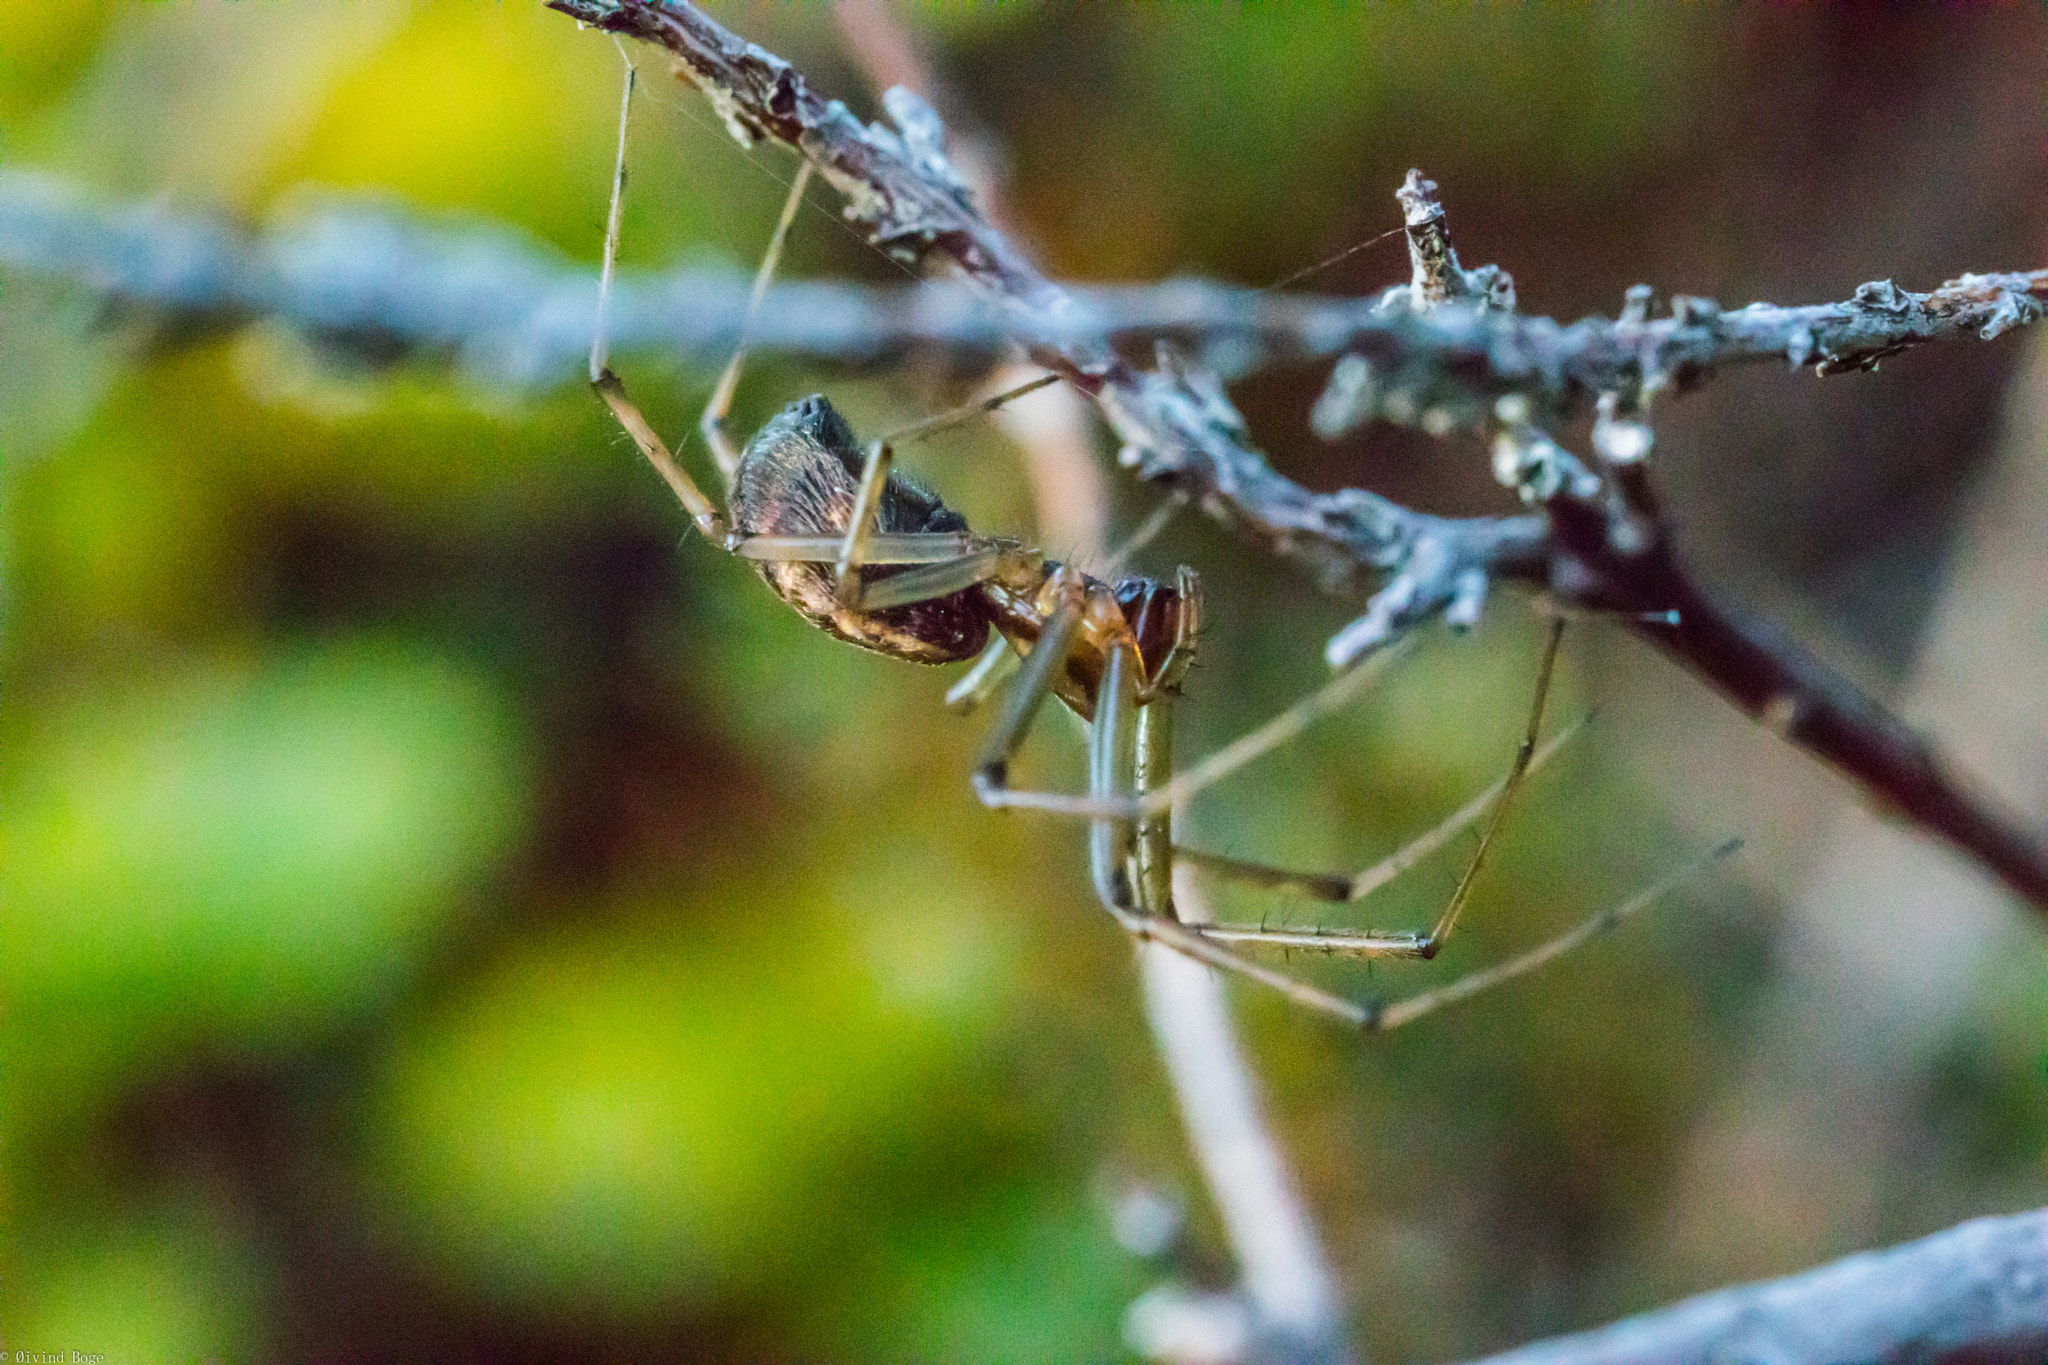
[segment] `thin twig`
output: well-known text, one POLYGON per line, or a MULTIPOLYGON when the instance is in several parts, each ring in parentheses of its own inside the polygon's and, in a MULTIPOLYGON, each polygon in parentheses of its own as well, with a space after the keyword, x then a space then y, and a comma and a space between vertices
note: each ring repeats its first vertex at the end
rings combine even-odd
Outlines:
MULTIPOLYGON (((1145 942, 1137 949, 1148 1017, 1173 1085, 1190 1141, 1239 1261, 1243 1297, 1254 1321, 1252 1353, 1259 1358, 1332 1361, 1345 1359, 1342 1306, 1313 1225, 1265 1117, 1256 1081, 1239 1045, 1221 976, 1170 947, 1145 942)), ((1176 875, 1173 901, 1183 920, 1193 923, 1211 919, 1196 877, 1176 875)))
MULTIPOLYGON (((279 226, 261 233, 154 201, 107 201, 70 182, 23 170, 0 170, 0 265, 82 284, 114 305, 163 310, 188 327, 226 327, 263 317, 295 326, 371 358, 452 353, 482 380, 515 387, 568 384, 591 333, 591 269, 500 223, 417 211, 369 196, 306 201, 279 226)), ((1898 292, 1894 306, 1877 306, 1885 282, 1865 286, 1848 302, 1789 307, 1758 303, 1724 313, 1684 299, 1671 315, 1653 319, 1632 310, 1564 325, 1545 317, 1455 308, 1419 313, 1386 305, 1410 286, 1363 298, 1280 293, 1194 277, 1120 286, 1063 286, 1076 305, 1071 316, 1047 323, 1052 340, 1171 341, 1232 380, 1274 365, 1359 356, 1372 366, 1373 404, 1347 406, 1339 428, 1372 418, 1418 420, 1430 392, 1452 390, 1475 402, 1513 393, 1537 396, 1553 418, 1586 409, 1597 395, 1663 376, 1682 389, 1729 365, 1770 361, 1808 363, 1827 372, 1851 369, 1920 342, 2001 334, 2048 298, 2048 271, 1962 277, 1927 293, 1898 292)), ((1012 336, 999 311, 946 280, 891 287, 811 280, 777 284, 756 322, 763 348, 854 365, 890 360, 915 347, 941 348, 956 357, 998 353, 1012 336)), ((738 267, 710 267, 618 273, 614 344, 709 363, 731 353, 751 274, 738 267)))
MULTIPOLYGON (((453 353, 480 378, 509 387, 568 384, 592 332, 591 269, 500 223, 421 212, 369 196, 305 202, 279 226, 263 233, 152 201, 106 201, 72 182, 21 170, 0 170, 0 264, 91 288, 111 304, 163 310, 187 326, 222 327, 266 317, 375 357, 453 353)), ((1367 299, 1283 293, 1192 277, 1121 286, 1064 286, 1076 308, 1045 326, 1051 340, 1171 341, 1232 380, 1273 365, 1358 356, 1372 365, 1375 403, 1347 409, 1346 425, 1425 412, 1424 394, 1450 387, 1476 402, 1510 393, 1536 395, 1553 417, 1585 409, 1597 395, 1663 376, 1682 389, 1731 364, 1792 360, 1829 372, 1858 367, 1920 342, 1999 333, 2028 320, 2048 296, 2048 271, 1962 277, 1924 295, 1867 284, 1848 302, 1789 307, 1758 303, 1724 313, 1685 299, 1669 317, 1590 317, 1565 326, 1549 318, 1455 308, 1418 313, 1386 304, 1409 285, 1367 299)), ((1012 336, 1001 314, 976 295, 944 280, 895 287, 814 281, 777 284, 756 323, 764 348, 856 365, 896 358, 911 347, 942 348, 955 355, 998 352, 1012 336)), ((611 331, 616 345, 705 362, 731 353, 751 274, 738 268, 709 266, 662 272, 619 272, 611 331)))

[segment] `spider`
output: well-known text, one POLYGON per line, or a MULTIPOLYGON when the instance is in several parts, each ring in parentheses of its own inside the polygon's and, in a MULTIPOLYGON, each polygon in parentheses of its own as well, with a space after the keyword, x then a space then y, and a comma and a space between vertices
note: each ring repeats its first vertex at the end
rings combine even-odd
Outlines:
MULTIPOLYGON (((724 513, 682 468, 607 364, 605 315, 618 244, 633 73, 628 65, 590 371, 595 390, 710 543, 752 563, 769 588, 815 627, 856 646, 918 664, 976 663, 947 696, 959 708, 991 698, 1013 658, 1022 658, 972 769, 973 791, 988 807, 1044 810, 1089 821, 1091 882, 1103 907, 1127 933, 1277 990, 1293 1001, 1367 1031, 1392 1028, 1529 971, 1624 922, 1738 844, 1732 840, 1628 900, 1513 958, 1395 1002, 1347 1000, 1241 955, 1241 948, 1280 948, 1367 958, 1433 959, 1454 930, 1519 785, 1572 731, 1537 746, 1565 617, 1553 617, 1525 731, 1507 775, 1459 811, 1373 868, 1353 876, 1298 873, 1189 849, 1172 840, 1172 806, 1275 747, 1358 694, 1398 651, 1388 649, 1334 679, 1254 731, 1177 776, 1172 769, 1172 707, 1194 656, 1202 619, 1202 590, 1195 571, 1182 566, 1171 583, 1135 575, 1108 581, 1055 561, 1022 539, 978 535, 932 491, 893 468, 894 450, 1058 380, 1053 373, 861 445, 826 397, 813 394, 790 403, 737 450, 724 427, 747 353, 746 324, 698 424, 728 493, 724 513), (1335 902, 1360 899, 1485 816, 1486 826, 1447 905, 1427 931, 1367 932, 1182 922, 1173 907, 1172 870, 1180 862, 1219 876, 1335 902), (1088 790, 1084 796, 1019 790, 1008 785, 1008 766, 1049 694, 1087 724, 1088 790)), ((801 162, 753 283, 749 319, 771 281, 812 170, 801 162)), ((1119 563, 1164 523, 1167 503, 1110 558, 1119 563)))

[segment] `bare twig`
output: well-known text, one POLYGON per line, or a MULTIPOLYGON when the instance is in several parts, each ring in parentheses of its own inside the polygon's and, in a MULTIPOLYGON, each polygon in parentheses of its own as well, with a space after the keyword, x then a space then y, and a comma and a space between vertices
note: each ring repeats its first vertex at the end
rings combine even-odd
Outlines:
MULTIPOLYGON (((505 388, 552 387, 579 378, 598 300, 594 271, 503 225, 421 213, 367 198, 306 203, 273 230, 253 235, 216 219, 151 203, 106 203, 71 183, 21 171, 0 171, 0 265, 82 284, 114 308, 156 314, 171 332, 214 332, 262 319, 294 328, 343 356, 373 363, 415 358, 452 360, 479 382, 505 388)), ((792 282, 773 289, 752 326, 757 345, 856 365, 890 360, 919 345, 993 358, 1010 344, 996 311, 955 284, 936 282, 895 289, 822 282, 792 282)), ((732 353, 746 309, 751 271, 710 266, 661 273, 620 271, 608 321, 613 345, 716 366, 732 353)))
MULTIPOLYGON (((1241 1051, 1219 974, 1169 948, 1147 942, 1138 951, 1149 1020, 1175 1090, 1191 1146, 1208 1183, 1240 1264, 1242 1296, 1252 1321, 1247 1359, 1345 1360, 1342 1307, 1313 1226, 1266 1121, 1254 1076, 1241 1051)), ((1173 902, 1188 923, 1210 920, 1197 878, 1176 875, 1173 902)))
MULTIPOLYGON (((1239 1283, 1230 1293, 1189 1297, 1175 1285, 1158 1285, 1125 1313, 1128 1344, 1148 1358, 1291 1362, 1337 1365, 1348 1358, 1344 1314, 1335 1279, 1260 1100, 1258 1079, 1238 1036, 1227 993, 1217 973, 1158 943, 1139 943, 1137 955, 1149 1023, 1196 1159, 1235 1252, 1239 1283)), ((1072 389, 1061 386, 1034 396, 1030 408, 1008 408, 998 419, 1022 448, 1034 491, 1040 534, 1083 563, 1100 563, 1106 550, 1108 492, 1086 430, 1084 404, 1072 389)), ((834 10, 840 29, 878 87, 907 86, 937 104, 942 92, 892 11, 878 0, 841 0, 834 10)), ((963 178, 997 223, 1003 222, 1001 189, 985 139, 974 139, 979 153, 963 164, 963 178)), ((1186 923, 1212 920, 1194 877, 1175 875, 1172 893, 1175 910, 1186 923)))
POLYGON ((1540 1342, 1488 1358, 1479 1365, 1673 1365, 1725 1361, 1769 1361, 1776 1365, 1933 1365, 1937 1362, 2020 1365, 2048 1358, 2048 1209, 2006 1217, 1978 1219, 1886 1251, 1860 1254, 1796 1276, 1711 1292, 1598 1330, 1540 1342))
MULTIPOLYGON (((1883 281, 1843 303, 1709 312, 1694 299, 1653 320, 1640 287, 1618 319, 1589 318, 1570 324, 1493 309, 1410 309, 1406 284, 1367 299, 1281 293, 1186 276, 1147 285, 1064 287, 1075 309, 1043 326, 1049 340, 1171 341, 1229 379, 1272 365, 1353 356, 1320 421, 1333 435, 1367 420, 1422 421, 1436 393, 1462 402, 1474 422, 1502 394, 1532 395, 1550 418, 1586 409, 1598 394, 1637 386, 1657 375, 1684 389, 1725 365, 1776 360, 1847 370, 1920 342, 1997 333, 2029 320, 2048 294, 2048 272, 1963 277, 1926 294, 1897 291, 1897 306, 1876 307, 1883 281)), ((82 284, 113 304, 158 309, 186 327, 221 328, 260 318, 283 322, 370 358, 445 354, 488 383, 519 387, 568 383, 587 345, 596 297, 589 268, 502 224, 416 211, 375 198, 313 200, 266 233, 154 202, 106 202, 72 183, 31 172, 0 169, 0 265, 82 284)), ((850 364, 888 361, 915 346, 996 355, 1012 336, 999 310, 946 280, 893 288, 808 280, 777 284, 754 324, 763 348, 850 364)), ((735 266, 620 273, 610 328, 615 345, 715 364, 732 351, 751 275, 735 266)))
POLYGON ((787 62, 731 34, 681 0, 550 0, 551 6, 588 23, 666 46, 743 142, 773 137, 802 152, 846 197, 846 215, 899 260, 944 259, 995 302, 1034 356, 1095 398, 1140 476, 1195 495, 1206 509, 1341 590, 1376 572, 1389 575, 1361 619, 1332 642, 1332 660, 1345 664, 1437 613, 1459 623, 1475 619, 1490 579, 1503 574, 1546 584, 1567 601, 1628 612, 1637 631, 1683 660, 1745 709, 1851 776, 1873 801, 1947 838, 2048 913, 2048 848, 2034 831, 1948 773, 1926 744, 1838 673, 1700 589, 1678 561, 1642 465, 1650 434, 1639 418, 1652 396, 1693 382, 1716 362, 1778 354, 1830 371, 1869 364, 1916 341, 1972 330, 1989 334, 2040 317, 2048 274, 1971 277, 1924 297, 1873 284, 1847 305, 1787 310, 1762 306, 1727 315, 1699 300, 1677 299, 1666 325, 1647 320, 1648 294, 1635 290, 1621 320, 1521 356, 1494 348, 1496 338, 1553 338, 1568 330, 1528 322, 1517 332, 1502 317, 1513 296, 1504 280, 1456 266, 1431 185, 1414 175, 1403 191, 1421 286, 1401 290, 1408 314, 1471 340, 1423 356, 1427 369, 1456 382, 1442 401, 1410 407, 1426 428, 1497 427, 1497 470, 1544 514, 1455 520, 1422 515, 1362 489, 1316 495, 1271 470, 1214 376, 1163 351, 1157 371, 1142 372, 1100 342, 1073 339, 1079 306, 982 220, 944 156, 938 119, 908 92, 892 91, 883 101, 896 129, 861 123, 841 103, 820 98, 787 62), (1540 424, 1593 394, 1603 402, 1597 477, 1555 444, 1540 424), (1470 357, 1469 371, 1439 357, 1470 357))

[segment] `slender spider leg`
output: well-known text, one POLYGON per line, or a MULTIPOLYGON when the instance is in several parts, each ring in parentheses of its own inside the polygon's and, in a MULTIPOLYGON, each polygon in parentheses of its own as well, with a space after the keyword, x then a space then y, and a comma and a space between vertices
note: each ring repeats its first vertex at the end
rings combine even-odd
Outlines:
POLYGON ((1299 871, 1234 858, 1176 844, 1172 853, 1177 861, 1218 877, 1269 890, 1283 891, 1309 899, 1333 903, 1350 901, 1354 878, 1346 874, 1299 871))
MULTIPOLYGON (((1247 946, 1311 950, 1364 957, 1387 956, 1430 959, 1437 955, 1454 928, 1519 789, 1535 762, 1538 738, 1564 630, 1565 620, 1553 617, 1527 724, 1513 764, 1498 786, 1482 836, 1447 905, 1430 931, 1394 933, 1275 929, 1243 926, 1204 926, 1203 936, 1247 946)), ((1227 872, 1271 874, 1278 871, 1222 859, 1227 872)), ((1450 836, 1441 826, 1420 839, 1424 853, 1450 836)), ((1390 860, 1400 871, 1422 855, 1403 849, 1390 860)), ((1452 816, 1453 823, 1466 814, 1463 809, 1452 816)), ((1376 869, 1362 875, 1361 880, 1373 876, 1376 869)))
POLYGON ((1631 918, 1743 847, 1741 838, 1733 838, 1678 869, 1624 903, 1585 920, 1559 936, 1502 963, 1467 974, 1444 985, 1404 999, 1379 1005, 1370 1012, 1367 1029, 1380 1032, 1409 1023, 1438 1009, 1466 999, 1532 971, 1591 940, 1621 927, 1631 918))
POLYGON ((1389 664, 1411 646, 1405 639, 1378 652, 1358 666, 1335 677, 1257 729, 1174 776, 1169 782, 1136 798, 1105 799, 1094 796, 998 789, 982 797, 988 804, 1090 819, 1106 816, 1136 819, 1172 808, 1300 733, 1315 721, 1344 707, 1381 675, 1389 664))
POLYGON ((1006 789, 1008 767, 1036 713, 1065 664, 1077 636, 1085 604, 1084 588, 1076 576, 1062 569, 1052 585, 1059 594, 1059 604, 1047 620, 985 738, 972 775, 973 789, 985 805, 1000 806, 1006 789))
MULTIPOLYGON (((1130 865, 1130 880, 1136 894, 1137 908, 1146 915, 1176 920, 1180 918, 1173 899, 1173 812, 1170 808, 1136 821, 1130 865)), ((1178 693, 1165 692, 1136 712, 1132 743, 1134 751, 1132 792, 1136 796, 1165 784, 1172 776, 1174 704, 1178 693)), ((1192 599, 1183 596, 1183 606, 1192 599)))
POLYGON ((739 341, 700 418, 699 428, 729 488, 740 462, 740 453, 733 445, 724 428, 747 354, 750 328, 778 266, 784 243, 812 174, 812 164, 807 159, 800 162, 767 249, 758 268, 740 330, 739 341))
POLYGON ((880 440, 892 446, 907 445, 992 412, 1017 399, 1058 382, 1060 377, 1057 373, 1047 372, 998 393, 960 405, 925 418, 887 434, 880 440))
POLYGON ((868 610, 880 610, 948 596, 995 576, 1011 551, 1000 544, 991 544, 953 561, 928 565, 902 572, 863 587, 857 594, 861 607, 868 610))
POLYGON ((626 72, 622 93, 617 152, 594 322, 592 344, 589 359, 589 379, 596 384, 608 368, 608 316, 613 287, 626 173, 626 142, 630 119, 630 102, 636 85, 637 73, 623 47, 615 38, 626 72))
MULTIPOLYGON (((1134 648, 1119 643, 1110 649, 1096 700, 1089 738, 1089 788, 1091 795, 1112 799, 1136 793, 1136 749, 1137 685, 1134 674, 1141 671, 1134 648)), ((1130 910, 1142 902, 1131 877, 1137 823, 1129 818, 1100 817, 1090 822, 1090 867, 1097 896, 1112 914, 1130 910)))
POLYGON ((1157 537, 1179 512, 1187 506, 1189 499, 1185 493, 1174 493, 1152 510, 1128 536, 1105 556, 1100 573, 1106 579, 1119 571, 1128 560, 1157 537))
MULTIPOLYGON (((975 553, 993 542, 967 533, 904 533, 871 535, 868 563, 880 565, 946 563, 975 553)), ((769 535, 736 535, 727 548, 742 559, 769 561, 834 563, 844 540, 838 535, 769 535)))
POLYGON ((723 515, 677 462, 643 415, 627 396, 622 384, 612 371, 604 369, 592 385, 643 454, 664 480, 689 514, 698 531, 715 544, 725 547, 728 537, 727 524, 723 515))
POLYGON ((968 672, 955 681, 945 694, 944 704, 956 713, 967 714, 986 702, 999 686, 1014 672, 1019 657, 1005 638, 998 634, 993 636, 968 672))
POLYGON ((1563 617, 1554 618, 1539 673, 1527 727, 1474 854, 1450 901, 1426 939, 1424 957, 1433 956, 1452 932, 1533 760, 1544 711, 1566 625, 1563 617))
MULTIPOLYGON (((1099 900, 1116 922, 1136 939, 1156 942, 1202 963, 1237 974, 1275 990, 1296 1002, 1360 1027, 1369 1024, 1374 1011, 1241 957, 1211 942, 1173 917, 1170 886, 1170 810, 1132 819, 1106 815, 1091 821, 1091 874, 1099 900)), ((1090 730, 1090 795, 1109 805, 1141 791, 1141 780, 1157 780, 1170 774, 1171 696, 1164 696, 1139 710, 1133 674, 1141 667, 1128 644, 1111 649, 1090 730)))
POLYGON ((628 59, 621 101, 620 125, 590 358, 591 384, 638 447, 682 503, 701 535, 722 546, 728 527, 718 508, 681 468, 646 418, 628 397, 621 382, 608 367, 608 306, 616 260, 627 175, 626 152, 632 95, 636 84, 636 71, 628 59))
MULTIPOLYGON (((1628 920, 1739 849, 1743 840, 1733 838, 1686 864, 1618 906, 1601 911, 1556 936, 1504 962, 1463 975, 1441 986, 1398 1001, 1367 1006, 1364 1026, 1372 1031, 1392 1028, 1526 974, 1604 934, 1617 930, 1628 920)), ((1341 931, 1242 931, 1202 925, 1198 931, 1204 939, 1225 943, 1255 943, 1260 946, 1363 957, 1419 957, 1419 935, 1352 933, 1341 931)))
MULTIPOLYGON (((1371 866, 1354 874, 1302 872, 1228 857, 1175 844, 1175 858, 1217 876, 1268 889, 1283 890, 1312 899, 1336 903, 1362 900, 1432 854, 1483 816, 1506 787, 1505 774, 1435 826, 1371 866)), ((1589 713, 1551 737, 1535 753, 1527 770, 1533 775, 1590 722, 1589 713)))
MULTIPOLYGON (((1203 624, 1202 599, 1199 576, 1189 566, 1181 565, 1176 571, 1176 590, 1180 608, 1175 624, 1174 638, 1153 673, 1151 680, 1139 689, 1139 701, 1147 704, 1158 698, 1176 695, 1185 676, 1193 661, 1203 624)), ((1170 780, 1170 767, 1161 774, 1170 780)), ((1171 801, 1161 811, 1170 810, 1171 801)))
MULTIPOLYGON (((834 564, 835 594, 842 607, 875 609, 949 594, 987 577, 985 572, 919 597, 886 602, 876 595, 882 584, 869 584, 857 571, 864 564, 881 562, 868 552, 897 447, 908 444, 991 412, 1010 401, 1059 381, 1058 374, 1047 373, 1010 389, 939 414, 875 440, 868 447, 847 530, 834 564)), ((881 581, 897 593, 904 591, 903 575, 881 581)))

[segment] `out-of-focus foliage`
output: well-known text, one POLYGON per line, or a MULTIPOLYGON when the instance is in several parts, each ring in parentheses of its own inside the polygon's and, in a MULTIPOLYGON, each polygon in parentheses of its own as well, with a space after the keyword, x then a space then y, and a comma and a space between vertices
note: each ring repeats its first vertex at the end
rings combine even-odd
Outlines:
MULTIPOLYGON (((976 806, 964 780, 980 728, 940 709, 946 678, 827 642, 698 540, 580 385, 519 407, 427 368, 342 373, 265 327, 195 337, 158 318, 104 315, 78 285, 0 275, 0 1341, 119 1358, 1108 1358, 1125 1304, 1169 1273, 1220 1286, 1230 1271, 1142 1025, 1125 943, 1092 905, 1076 830, 976 806), (1154 1262, 1116 1244, 1105 1194, 1137 1180, 1191 1208, 1186 1236, 1154 1262)), ((1005 157, 1016 226, 1055 272, 1098 278, 1199 270, 1264 284, 1392 225, 1399 176, 1417 162, 1441 179, 1468 262, 1501 260, 1536 311, 1612 307, 1636 278, 1731 299, 1840 297, 1858 279, 2016 265, 2039 202, 2012 188, 2041 130, 1979 116, 2033 69, 2001 54, 2042 50, 2038 15, 1914 20, 1637 9, 1073 10, 969 7, 904 17, 1005 157), (1930 168, 1970 146, 1975 199, 1924 204, 1930 168), (1915 233, 1823 230, 1822 191, 1915 233)), ((1868 1200, 1771 1211, 1773 1236, 1693 1238, 1681 1213, 1707 1132, 1758 1053, 1775 902, 1759 883, 1801 865, 1799 839, 1842 795, 1596 624, 1575 631, 1556 713, 1606 706, 1592 733, 1537 779, 1452 951, 1424 970, 1289 964, 1342 990, 1402 992, 1494 960, 1619 898, 1737 824, 1768 852, 1536 979, 1390 1038, 1361 1043, 1262 996, 1237 995, 1285 1144, 1374 1354, 1403 1359, 1475 1351, 2045 1195, 2040 944, 2010 956, 1956 1032, 1903 1077, 1927 1115, 1919 1173, 1868 1200)), ((618 54, 536 3, 162 7, 0 0, 0 158, 119 193, 259 219, 308 185, 503 219, 595 264, 611 168, 618 54)), ((1704 559, 1783 601, 1811 589, 1843 604, 1848 646, 1902 661, 1936 551, 1942 506, 1992 426, 2005 360, 1975 353, 1901 361, 1895 388, 1752 377, 1673 415, 1658 455, 1704 559), (1898 491, 1940 459, 1956 466, 1920 503, 1898 491)), ((1311 867, 1359 867, 1465 799, 1513 752, 1540 631, 1506 598, 1470 640, 1430 637, 1378 695, 1194 805, 1185 828, 1205 848, 1311 867)), ((1181 714, 1182 755, 1208 751, 1317 683, 1333 603, 1190 516, 1146 558, 1203 571, 1213 623, 1181 714)), ((636 118, 624 251, 642 265, 708 252, 749 263, 765 241, 788 160, 734 148, 696 94, 648 58, 636 118)), ((1276 374, 1237 393, 1263 446, 1309 483, 1370 485, 1441 511, 1498 508, 1483 457, 1380 432, 1328 449, 1305 435, 1317 375, 1276 374)), ((736 426, 821 387, 868 433, 960 397, 943 362, 882 374, 803 373, 757 357, 736 426)), ((1030 487, 993 429, 966 429, 909 459, 980 527, 1030 533, 1030 487)), ((743 9, 728 19, 861 108, 874 107, 821 10, 743 9)), ((819 197, 791 241, 790 272, 889 276, 819 197)), ((636 354, 617 361, 664 432, 687 433, 712 377, 636 354)), ((1426 923, 1456 878, 1448 853, 1364 910, 1376 928, 1426 923)), ((1075 781, 1073 728, 1049 711, 1021 766, 1031 782, 1075 781)), ((1383 285, 1404 268, 1386 247, 1320 277, 1330 290, 1383 285)), ((1233 914, 1302 918, 1298 905, 1221 889, 1233 914)), ((1118 484, 1120 525, 1150 506, 1118 484)))

